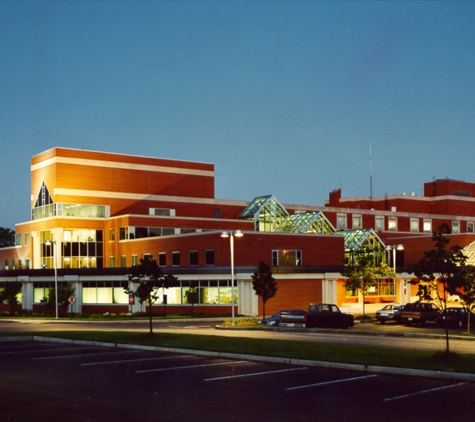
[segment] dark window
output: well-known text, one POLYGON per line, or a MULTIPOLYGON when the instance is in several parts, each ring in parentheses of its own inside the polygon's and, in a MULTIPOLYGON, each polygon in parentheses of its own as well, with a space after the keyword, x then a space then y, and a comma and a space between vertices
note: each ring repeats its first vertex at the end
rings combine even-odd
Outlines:
POLYGON ((205 265, 214 265, 215 263, 215 257, 214 250, 206 250, 205 255, 205 265))
POLYGON ((192 266, 197 266, 198 264, 198 251, 190 251, 189 256, 189 265, 192 266))
POLYGON ((166 253, 164 252, 160 252, 158 255, 158 265, 161 267, 165 267, 166 265, 166 253))
POLYGON ((180 252, 172 252, 172 265, 175 266, 180 266, 180 252))

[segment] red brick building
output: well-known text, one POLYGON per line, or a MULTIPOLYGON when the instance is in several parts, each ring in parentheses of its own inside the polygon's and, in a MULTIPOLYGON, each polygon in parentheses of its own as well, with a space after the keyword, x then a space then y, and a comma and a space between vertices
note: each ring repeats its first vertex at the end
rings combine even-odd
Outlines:
POLYGON ((163 292, 156 305, 158 313, 166 297, 168 313, 186 313, 191 310, 184 293, 191 287, 198 287, 199 303, 194 306, 194 312, 221 313, 230 312, 233 290, 238 312, 247 315, 260 315, 260 304, 252 289, 250 277, 260 260, 270 264, 278 284, 278 294, 266 304, 267 313, 290 307, 305 309, 310 302, 326 301, 348 306, 362 300, 343 288, 341 273, 345 256, 349 249, 370 242, 381 250, 382 258, 392 264, 392 252, 386 252, 386 246, 403 245, 404 250, 396 253, 397 283, 383 279, 368 295, 375 302, 389 301, 395 297, 402 303, 411 299, 415 293, 406 282, 411 276, 407 271, 407 266, 418 262, 424 250, 432 249, 431 234, 443 221, 453 228, 453 243, 468 247, 475 239, 475 184, 451 180, 437 180, 424 184, 424 197, 413 194, 370 198, 342 198, 340 190, 332 191, 324 206, 284 205, 271 195, 256 198, 251 202, 215 199, 214 165, 210 164, 62 148, 54 148, 31 158, 31 221, 15 224, 16 246, 0 250, 0 285, 16 280, 23 282, 22 309, 36 311, 44 310, 40 302, 47 288, 53 287, 55 265, 58 282, 73 282, 76 289, 73 311, 94 313, 139 311, 144 309, 137 303, 130 307, 123 289, 129 285, 127 275, 143 256, 150 255, 163 270, 178 277, 178 284, 163 292), (220 237, 223 231, 231 232, 241 230, 245 236, 234 239, 235 288, 231 286, 231 255, 229 238, 220 237))

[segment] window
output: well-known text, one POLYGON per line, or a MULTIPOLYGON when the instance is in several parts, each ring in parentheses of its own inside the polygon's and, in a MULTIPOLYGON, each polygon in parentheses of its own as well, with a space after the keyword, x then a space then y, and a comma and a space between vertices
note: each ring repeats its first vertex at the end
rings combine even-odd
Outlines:
POLYGON ((419 219, 417 218, 411 218, 410 221, 410 231, 413 232, 419 232, 419 219))
POLYGON ((432 223, 430 219, 424 219, 423 224, 423 232, 426 233, 431 233, 432 231, 432 223))
POLYGON ((26 258, 28 259, 25 259, 25 269, 30 269, 30 259, 26 258))
POLYGON ((472 222, 467 222, 467 232, 470 233, 474 233, 474 223, 472 222))
POLYGON ((361 229, 362 227, 362 216, 360 215, 353 215, 352 220, 352 228, 355 229, 361 229))
POLYGON ((272 250, 272 265, 276 266, 280 265, 281 266, 287 265, 288 266, 302 266, 302 259, 301 250, 272 250))
POLYGON ((452 224, 452 233, 460 233, 460 222, 458 221, 453 221, 452 224))
POLYGON ((25 244, 27 247, 30 243, 30 233, 25 233, 25 244))
POLYGON ((190 251, 189 254, 189 265, 192 266, 197 266, 198 264, 198 251, 190 251))
POLYGON ((119 230, 119 240, 124 240, 128 239, 128 227, 120 227, 119 230))
POLYGON ((120 266, 121 268, 125 268, 126 266, 126 255, 121 255, 120 258, 120 266))
POLYGON ((206 250, 205 253, 205 265, 207 265, 211 266, 215 264, 215 255, 214 250, 206 250))
POLYGON ((395 217, 389 217, 388 220, 388 230, 391 231, 397 231, 397 218, 395 217))
POLYGON ((215 209, 214 210, 214 218, 221 218, 221 209, 217 208, 215 209))
POLYGON ((165 267, 166 265, 166 252, 160 252, 158 255, 158 265, 161 267, 165 267))
POLYGON ((115 241, 115 229, 109 229, 109 241, 111 242, 115 241))
POLYGON ((22 242, 22 238, 21 234, 15 234, 15 245, 17 246, 21 246, 22 242))
POLYGON ((132 262, 132 266, 137 266, 138 264, 138 255, 133 255, 131 256, 132 262))
POLYGON ((345 230, 347 227, 347 219, 346 214, 337 214, 337 229, 341 230, 345 230))
POLYGON ((384 231, 384 217, 382 216, 375 216, 375 231, 380 232, 384 231))
POLYGON ((128 304, 128 294, 124 293, 124 288, 127 287, 127 282, 113 281, 115 282, 84 282, 82 290, 83 303, 88 304, 128 304))
POLYGON ((109 259, 109 266, 110 268, 114 268, 116 267, 116 263, 115 256, 110 256, 109 259))
POLYGON ((180 266, 180 252, 172 252, 172 265, 175 266, 180 266))

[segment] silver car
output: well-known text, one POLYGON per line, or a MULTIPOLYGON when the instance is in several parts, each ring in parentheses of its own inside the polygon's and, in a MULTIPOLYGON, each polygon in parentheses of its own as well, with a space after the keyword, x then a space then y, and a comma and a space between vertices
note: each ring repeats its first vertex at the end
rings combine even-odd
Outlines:
POLYGON ((395 304, 390 304, 385 306, 380 310, 376 311, 376 318, 382 325, 387 321, 393 321, 399 323, 401 319, 402 311, 404 307, 403 305, 395 304))

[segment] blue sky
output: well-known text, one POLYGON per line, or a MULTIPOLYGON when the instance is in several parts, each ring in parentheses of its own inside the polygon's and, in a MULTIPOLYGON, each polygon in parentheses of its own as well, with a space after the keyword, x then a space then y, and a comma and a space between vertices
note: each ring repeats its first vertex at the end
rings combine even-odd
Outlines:
POLYGON ((30 160, 33 155, 56 146, 215 163, 216 198, 250 200, 259 195, 274 194, 281 203, 323 205, 331 190, 341 187, 343 197, 369 196, 371 166, 373 197, 413 192, 420 194, 424 182, 445 177, 473 182, 475 122, 475 2, 463 1, 378 2, 350 1, 146 1, 119 0, 49 1, 0 0, 0 135, 2 150, 0 158, 0 226, 13 228, 16 222, 30 220, 30 160))

